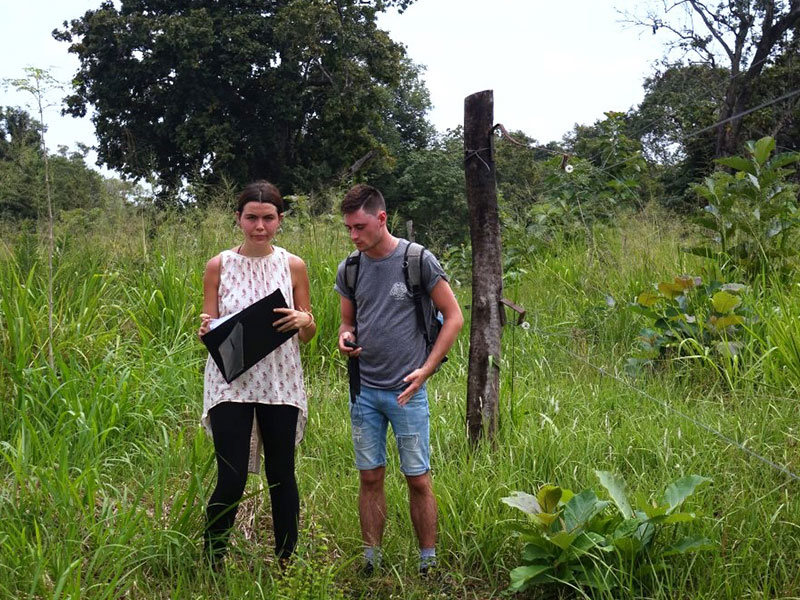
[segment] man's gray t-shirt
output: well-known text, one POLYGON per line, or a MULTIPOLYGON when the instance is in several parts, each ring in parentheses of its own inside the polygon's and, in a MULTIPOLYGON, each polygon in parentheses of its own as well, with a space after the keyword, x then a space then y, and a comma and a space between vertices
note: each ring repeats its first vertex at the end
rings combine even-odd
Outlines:
MULTIPOLYGON (((406 285, 402 267, 405 250, 409 243, 406 239, 400 239, 396 249, 385 257, 374 261, 362 252, 355 292, 357 312, 357 342, 362 348, 360 359, 361 382, 367 386, 384 389, 397 389, 405 386, 403 378, 424 364, 427 354, 424 336, 418 324, 413 297, 406 285)), ((423 255, 421 274, 421 285, 429 294, 440 279, 448 280, 436 258, 427 249, 423 255)), ((338 267, 335 289, 342 296, 352 301, 345 279, 345 260, 338 267)))

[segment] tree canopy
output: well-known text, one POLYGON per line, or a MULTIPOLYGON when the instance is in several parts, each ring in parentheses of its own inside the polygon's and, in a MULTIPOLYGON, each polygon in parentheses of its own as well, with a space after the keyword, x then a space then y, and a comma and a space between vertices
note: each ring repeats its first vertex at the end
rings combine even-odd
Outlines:
POLYGON ((431 102, 414 66, 405 55, 405 50, 376 25, 377 14, 391 5, 402 10, 414 0, 333 0, 122 0, 119 9, 109 0, 53 32, 55 38, 70 43, 69 51, 81 60, 71 94, 66 100, 66 113, 82 117, 93 106, 99 161, 135 179, 155 177, 162 190, 177 190, 184 181, 211 183, 226 181, 238 184, 257 178, 270 178, 286 193, 326 183, 371 150, 377 158, 369 166, 378 172, 401 147, 423 147, 431 132, 424 115, 431 102))
MULTIPOLYGON (((43 213, 44 187, 44 160, 39 134, 41 124, 23 109, 8 107, 0 110, 0 217, 25 218, 34 218, 43 213)), ((70 153, 66 147, 61 147, 57 153, 49 155, 52 182, 58 191, 53 200, 57 209, 87 208, 103 206, 115 195, 106 189, 107 183, 99 173, 87 167, 84 160, 88 149, 84 147, 70 153)))
POLYGON ((698 61, 711 69, 725 69, 728 75, 716 117, 719 123, 717 128, 714 155, 718 157, 736 154, 748 132, 743 127, 743 115, 751 108, 763 72, 790 48, 795 46, 800 25, 800 0, 733 0, 719 1, 715 6, 699 0, 672 0, 663 2, 663 11, 651 10, 643 17, 632 17, 633 22, 651 29, 655 33, 660 30, 668 31, 673 36, 669 49, 681 51, 681 61, 688 60, 688 64, 698 61))

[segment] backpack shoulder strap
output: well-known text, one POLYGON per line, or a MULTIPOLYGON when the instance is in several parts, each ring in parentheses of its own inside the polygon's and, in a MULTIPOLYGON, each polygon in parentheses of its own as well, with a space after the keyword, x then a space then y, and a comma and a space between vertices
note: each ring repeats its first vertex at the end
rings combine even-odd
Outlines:
POLYGON ((347 257, 345 264, 345 284, 348 289, 348 291, 353 298, 355 297, 355 291, 358 279, 360 263, 361 251, 355 250, 347 257))
POLYGON ((414 302, 418 325, 423 334, 427 346, 430 346, 431 342, 423 301, 423 294, 425 294, 421 284, 422 259, 425 248, 421 245, 410 241, 404 252, 404 260, 402 266, 407 289, 411 292, 414 302))
POLYGON ((422 261, 425 248, 420 244, 410 241, 406 248, 405 253, 403 266, 407 288, 413 293, 415 287, 421 287, 422 272, 422 261))

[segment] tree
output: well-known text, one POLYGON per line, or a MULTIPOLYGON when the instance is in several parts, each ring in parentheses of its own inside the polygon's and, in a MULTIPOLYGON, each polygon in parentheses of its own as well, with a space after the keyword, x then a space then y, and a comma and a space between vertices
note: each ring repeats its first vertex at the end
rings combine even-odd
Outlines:
POLYGON ((42 200, 43 163, 39 135, 41 125, 24 110, 12 106, 0 110, 0 216, 31 217, 36 216, 42 200))
MULTIPOLYGON (((44 188, 44 157, 38 131, 46 129, 25 110, 14 107, 0 108, 0 217, 18 219, 32 219, 46 212, 44 188)), ((62 145, 57 152, 48 154, 50 176, 53 190, 52 201, 54 213, 75 208, 88 208, 104 206, 118 194, 108 190, 108 184, 100 173, 89 168, 85 161, 89 149, 79 145, 78 151, 70 151, 62 145)))
POLYGON ((65 112, 80 117, 93 105, 99 161, 136 179, 156 175, 162 190, 177 190, 185 180, 212 184, 226 179, 238 184, 263 176, 277 182, 286 194, 296 187, 309 188, 331 180, 371 149, 380 158, 369 165, 379 171, 391 154, 384 121, 392 119, 405 125, 392 131, 404 142, 414 146, 427 124, 420 117, 428 107, 427 94, 416 94, 416 103, 404 104, 402 90, 423 90, 416 68, 406 59, 404 49, 376 26, 376 14, 393 5, 402 10, 414 0, 384 2, 375 0, 122 0, 119 9, 109 0, 53 33, 56 39, 71 43, 69 49, 81 62, 65 112))
POLYGON ((719 107, 722 103, 728 78, 727 70, 703 64, 686 65, 679 63, 666 65, 644 81, 645 98, 631 116, 630 129, 641 141, 644 155, 651 163, 658 165, 665 194, 663 202, 671 208, 690 210, 697 205, 697 197, 689 186, 713 170, 715 139, 713 125, 716 121, 719 107))
POLYGON ((463 243, 468 239, 469 225, 465 190, 463 160, 463 140, 461 128, 437 136, 424 148, 411 150, 402 154, 393 173, 376 178, 373 182, 383 190, 390 210, 398 212, 402 217, 413 220, 420 242, 441 249, 449 245, 463 243))
POLYGON ((726 69, 728 74, 723 97, 717 113, 719 124, 716 128, 715 157, 733 155, 740 147, 743 137, 743 113, 749 109, 760 77, 765 69, 786 45, 790 45, 795 38, 800 27, 800 0, 721 0, 715 8, 700 0, 663 0, 663 11, 649 11, 644 18, 632 17, 633 23, 651 28, 654 33, 665 29, 675 37, 669 48, 681 51, 684 57, 696 57, 704 64, 714 69, 720 67, 726 69))
MULTIPOLYGON (((790 149, 797 150, 800 137, 800 93, 783 102, 770 105, 748 117, 744 139, 760 139, 765 136, 775 138, 778 149, 790 149)), ((795 35, 794 39, 786 45, 782 53, 774 59, 756 83, 754 93, 757 105, 771 98, 788 95, 794 90, 800 89, 800 36, 795 35)))
POLYGON ((572 132, 564 136, 564 144, 569 152, 579 158, 573 159, 576 171, 569 181, 560 185, 560 194, 569 199, 583 202, 584 217, 611 217, 619 207, 630 207, 641 208, 646 202, 651 186, 649 167, 643 155, 641 142, 630 134, 630 117, 624 113, 607 111, 604 119, 596 121, 592 126, 576 125, 572 132))
POLYGON ((11 80, 8 83, 19 91, 27 92, 32 96, 39 113, 38 132, 42 157, 44 162, 44 187, 48 219, 48 334, 48 360, 51 370, 55 368, 53 349, 54 318, 53 313, 53 261, 55 249, 54 230, 54 217, 50 176, 50 168, 47 147, 45 138, 44 111, 47 104, 47 97, 50 92, 60 87, 59 83, 48 71, 33 67, 25 68, 25 77, 11 80))

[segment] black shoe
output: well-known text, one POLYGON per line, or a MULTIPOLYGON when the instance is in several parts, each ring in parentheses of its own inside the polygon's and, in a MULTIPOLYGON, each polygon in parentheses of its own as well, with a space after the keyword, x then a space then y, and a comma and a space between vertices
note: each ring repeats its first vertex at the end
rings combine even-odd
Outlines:
POLYGON ((437 566, 435 560, 431 561, 427 561, 420 565, 418 573, 420 577, 425 578, 429 577, 435 573, 437 566))
POLYGON ((217 540, 212 540, 210 537, 206 536, 206 538, 203 550, 203 560, 209 568, 215 572, 219 572, 223 568, 225 556, 227 552, 226 544, 217 540))
POLYGON ((359 575, 365 578, 369 578, 375 575, 376 569, 374 563, 366 561, 364 562, 359 570, 359 575))

